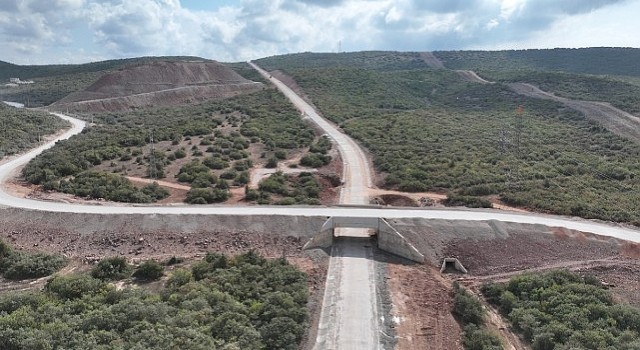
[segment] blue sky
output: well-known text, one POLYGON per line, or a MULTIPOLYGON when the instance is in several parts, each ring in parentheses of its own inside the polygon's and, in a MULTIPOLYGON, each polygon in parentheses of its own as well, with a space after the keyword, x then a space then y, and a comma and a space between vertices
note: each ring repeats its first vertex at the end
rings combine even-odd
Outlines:
POLYGON ((192 55, 229 62, 295 52, 336 52, 340 41, 343 51, 377 50, 424 51, 432 50, 499 49, 611 46, 640 47, 640 22, 636 18, 640 11, 640 0, 230 0, 0 0, 0 60, 23 64, 78 63, 117 58, 157 55, 192 55))

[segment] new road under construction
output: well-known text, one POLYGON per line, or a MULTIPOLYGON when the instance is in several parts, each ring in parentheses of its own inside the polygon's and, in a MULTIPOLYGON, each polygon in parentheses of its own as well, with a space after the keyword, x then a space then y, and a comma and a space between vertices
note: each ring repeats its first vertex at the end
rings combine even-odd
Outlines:
MULTIPOLYGON (((305 241, 307 249, 321 248, 329 250, 330 254, 315 341, 308 341, 311 348, 318 349, 382 349, 385 335, 382 331, 380 297, 378 293, 374 242, 380 249, 418 263, 440 264, 444 253, 429 251, 415 233, 402 230, 409 220, 432 220, 435 226, 443 223, 458 222, 464 227, 473 223, 476 230, 482 231, 483 227, 497 231, 510 225, 517 228, 529 227, 544 231, 553 228, 590 233, 631 242, 640 242, 640 231, 634 228, 586 220, 549 215, 485 210, 412 208, 392 208, 369 205, 368 189, 372 187, 372 172, 367 157, 359 145, 336 126, 322 117, 313 107, 286 85, 254 64, 249 64, 280 90, 296 107, 302 116, 321 129, 335 143, 343 161, 343 184, 340 194, 340 205, 329 207, 211 206, 172 205, 168 206, 111 204, 89 205, 40 201, 16 196, 4 187, 0 188, 0 205, 7 211, 21 210, 34 215, 50 215, 52 224, 63 223, 65 213, 83 215, 107 223, 110 215, 139 216, 146 225, 158 225, 158 221, 169 227, 173 225, 165 218, 189 216, 191 225, 205 225, 213 220, 220 225, 239 226, 257 229, 298 227, 296 234, 305 241)), ((5 161, 0 166, 0 183, 5 182, 16 175, 18 170, 31 159, 60 140, 68 138, 83 131, 85 122, 57 112, 55 115, 71 122, 72 128, 52 141, 19 156, 5 161)))

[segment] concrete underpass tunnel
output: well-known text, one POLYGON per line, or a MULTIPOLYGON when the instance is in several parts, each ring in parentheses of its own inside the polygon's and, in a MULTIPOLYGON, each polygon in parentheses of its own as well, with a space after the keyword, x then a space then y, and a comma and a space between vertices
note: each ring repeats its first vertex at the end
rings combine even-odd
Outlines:
POLYGON ((424 263, 425 257, 402 235, 389 224, 384 218, 370 217, 329 217, 322 226, 319 233, 314 236, 310 241, 305 244, 304 249, 324 248, 328 248, 332 246, 336 237, 344 237, 363 238, 367 239, 373 236, 377 236, 377 244, 379 249, 383 250, 416 262, 424 263))

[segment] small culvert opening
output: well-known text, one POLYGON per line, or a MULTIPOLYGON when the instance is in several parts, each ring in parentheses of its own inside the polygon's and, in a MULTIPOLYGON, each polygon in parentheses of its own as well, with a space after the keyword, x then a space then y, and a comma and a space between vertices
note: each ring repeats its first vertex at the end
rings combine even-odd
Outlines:
POLYGON ((457 258, 444 258, 441 267, 440 272, 442 273, 461 274, 465 274, 469 272, 466 269, 462 264, 457 258))

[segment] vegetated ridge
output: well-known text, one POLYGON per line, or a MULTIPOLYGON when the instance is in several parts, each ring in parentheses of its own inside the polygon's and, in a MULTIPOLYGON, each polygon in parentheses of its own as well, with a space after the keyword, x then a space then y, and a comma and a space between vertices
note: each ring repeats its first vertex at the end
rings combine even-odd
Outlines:
POLYGON ((231 97, 244 92, 255 91, 262 88, 262 84, 249 81, 238 74, 228 67, 214 61, 169 61, 163 60, 132 66, 128 66, 103 76, 94 83, 82 91, 71 94, 52 105, 56 109, 66 109, 84 112, 127 110, 148 106, 183 104, 202 101, 214 98, 222 98, 231 97))
POLYGON ((559 71, 571 73, 603 75, 617 75, 640 76, 640 66, 636 65, 640 57, 640 49, 632 48, 602 48, 560 49, 543 49, 492 51, 437 51, 432 53, 442 61, 447 68, 456 69, 469 69, 477 71, 492 70, 498 71, 519 70, 536 70, 559 71))

